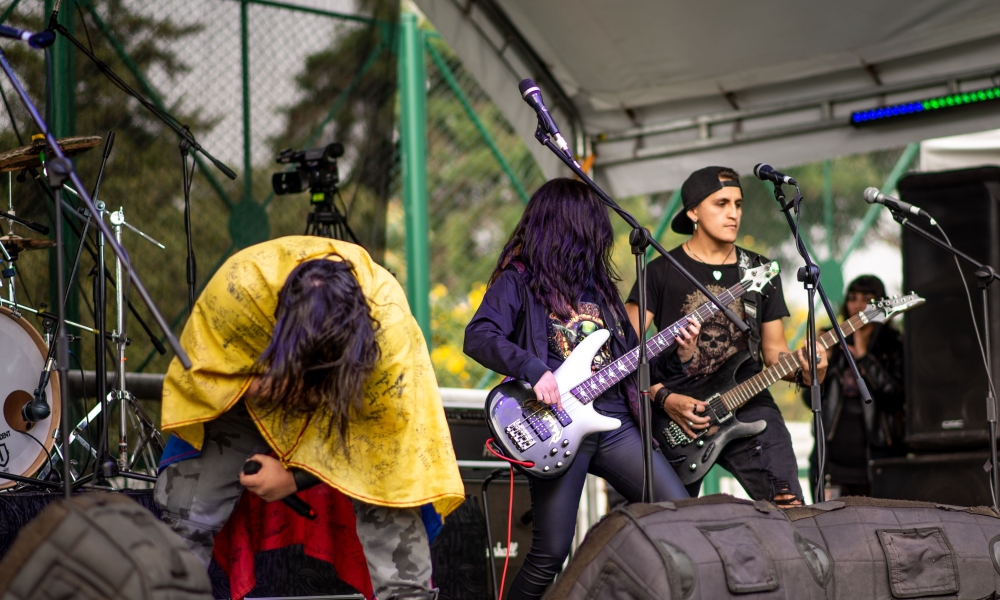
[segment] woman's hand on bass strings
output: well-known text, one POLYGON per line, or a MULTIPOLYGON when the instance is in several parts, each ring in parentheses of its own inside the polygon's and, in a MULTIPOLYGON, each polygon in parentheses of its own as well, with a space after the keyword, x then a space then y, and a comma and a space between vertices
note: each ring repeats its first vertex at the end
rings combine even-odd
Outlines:
POLYGON ((550 406, 554 405, 560 410, 562 410, 561 398, 558 384, 552 372, 548 371, 532 386, 538 401, 550 406))

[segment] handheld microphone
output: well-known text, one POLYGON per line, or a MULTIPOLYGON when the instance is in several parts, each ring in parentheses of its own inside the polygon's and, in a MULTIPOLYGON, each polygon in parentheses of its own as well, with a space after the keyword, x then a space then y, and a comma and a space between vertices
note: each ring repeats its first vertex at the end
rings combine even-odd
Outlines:
POLYGON ((4 25, 0 25, 0 37, 27 42, 32 48, 41 49, 51 46, 55 40, 55 33, 49 30, 45 30, 36 33, 4 25))
POLYGON ((884 205, 892 210, 896 210, 905 213, 909 213, 913 215, 920 215, 934 221, 933 217, 924 211, 919 207, 902 201, 882 193, 875 187, 869 187, 862 192, 864 198, 867 203, 872 204, 878 203, 884 205))
POLYGON ((537 114, 540 127, 554 138, 556 144, 567 156, 573 157, 567 143, 561 135, 556 125, 543 101, 541 91, 532 79, 524 79, 519 84, 519 90, 526 103, 534 109, 537 114))
POLYGON ((760 163, 755 166, 753 170, 754 175, 764 181, 770 181, 777 185, 787 184, 792 185, 797 185, 797 182, 791 177, 776 171, 769 165, 765 163, 760 163))
MULTIPOLYGON (((301 516, 310 520, 315 520, 317 517, 316 511, 308 504, 294 493, 282 499, 283 502, 295 512, 301 516)), ((261 463, 255 460, 250 460, 245 462, 242 470, 244 474, 252 475, 260 471, 262 467, 261 463)))

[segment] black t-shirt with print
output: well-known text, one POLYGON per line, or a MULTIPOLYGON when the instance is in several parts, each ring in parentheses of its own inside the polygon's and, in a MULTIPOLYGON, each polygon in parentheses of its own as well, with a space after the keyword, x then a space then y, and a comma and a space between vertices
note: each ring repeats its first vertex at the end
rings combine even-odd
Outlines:
MULTIPOLYGON (((669 389, 681 393, 690 382, 717 371, 729 358, 748 347, 746 337, 720 312, 702 324, 694 355, 684 372, 660 381, 669 389)), ((654 314, 654 323, 659 331, 672 324, 708 300, 662 256, 648 263, 647 272, 647 309, 654 314)), ((713 265, 700 262, 689 257, 682 247, 678 246, 669 253, 716 296, 740 281, 740 265, 736 263, 724 265, 713 265)), ((765 290, 759 309, 763 324, 789 315, 783 296, 780 278, 776 276, 765 290)), ((738 249, 738 260, 753 262, 742 267, 749 268, 768 260, 750 251, 738 249)), ((746 320, 743 302, 742 297, 728 305, 737 315, 746 320)), ((773 401, 769 393, 765 391, 750 402, 773 401)), ((638 287, 634 285, 627 301, 637 303, 638 287)), ((751 367, 754 373, 759 372, 763 366, 756 364, 751 367)))
MULTIPOLYGON (((570 317, 565 320, 550 312, 548 319, 548 364, 561 364, 568 357, 581 341, 589 335, 601 329, 606 329, 600 307, 596 302, 593 292, 585 291, 580 300, 578 310, 570 309, 570 317)), ((620 384, 609 389, 595 401, 595 406, 605 410, 615 407, 627 410, 624 393, 620 384)), ((613 362, 608 339, 592 360, 591 372, 595 373, 613 362)))

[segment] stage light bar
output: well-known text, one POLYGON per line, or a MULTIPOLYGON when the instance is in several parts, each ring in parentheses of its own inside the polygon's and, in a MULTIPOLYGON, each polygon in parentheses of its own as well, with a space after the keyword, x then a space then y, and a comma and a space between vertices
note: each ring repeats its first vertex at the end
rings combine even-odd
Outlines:
POLYGON ((979 90, 952 94, 919 101, 910 102, 861 111, 856 111, 851 114, 851 124, 860 125, 878 121, 883 122, 890 119, 912 115, 918 113, 929 112, 977 103, 1000 99, 1000 87, 994 87, 979 90))

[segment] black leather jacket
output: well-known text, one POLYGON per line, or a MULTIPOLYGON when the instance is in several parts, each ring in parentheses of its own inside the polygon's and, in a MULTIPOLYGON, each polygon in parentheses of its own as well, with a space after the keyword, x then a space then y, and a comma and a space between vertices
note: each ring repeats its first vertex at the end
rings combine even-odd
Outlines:
MULTIPOLYGON (((858 368, 871 393, 873 400, 871 404, 861 403, 869 446, 880 448, 891 446, 899 446, 902 442, 904 431, 903 407, 904 403, 903 363, 903 347, 900 333, 891 327, 876 323, 870 339, 866 355, 857 361, 858 368)), ((849 368, 843 349, 838 346, 830 350, 828 371, 822 386, 822 416, 827 441, 833 440, 836 435, 842 407, 842 394, 844 374, 849 368)), ((808 390, 804 390, 803 400, 810 405, 808 390)), ((852 335, 846 338, 852 342, 852 335)))

